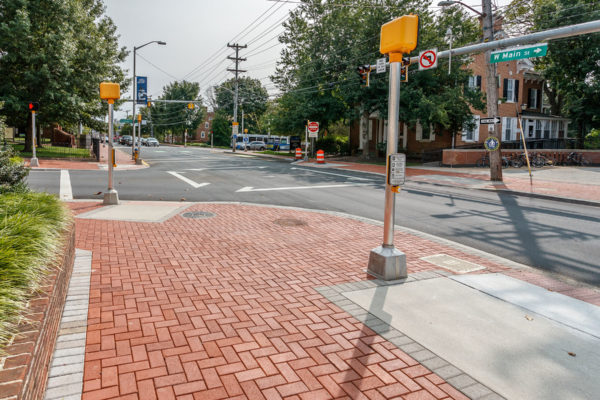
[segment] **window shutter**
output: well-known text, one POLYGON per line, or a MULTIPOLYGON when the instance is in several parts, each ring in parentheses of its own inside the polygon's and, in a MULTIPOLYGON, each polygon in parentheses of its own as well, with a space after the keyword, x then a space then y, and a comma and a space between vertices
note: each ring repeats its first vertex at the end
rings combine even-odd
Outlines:
POLYGON ((517 104, 519 97, 519 80, 514 80, 514 100, 517 104))
POLYGON ((477 75, 476 78, 476 82, 477 86, 481 92, 481 87, 482 81, 481 83, 482 77, 479 75, 477 75))
POLYGON ((532 98, 532 90, 530 87, 528 90, 528 102, 527 104, 528 108, 532 108, 531 107, 533 103, 532 98))
POLYGON ((511 99, 507 99, 507 93, 508 79, 504 79, 503 82, 503 96, 506 100, 510 100, 511 99))
POLYGON ((542 92, 542 88, 538 89, 537 94, 538 99, 536 106, 538 107, 535 107, 541 110, 542 92))
POLYGON ((517 139, 518 123, 518 117, 514 118, 512 118, 513 128, 512 126, 511 135, 511 140, 515 140, 517 139))
POLYGON ((479 140, 479 136, 480 120, 480 116, 478 115, 474 115, 476 124, 475 125, 474 137, 474 141, 478 142, 479 140))

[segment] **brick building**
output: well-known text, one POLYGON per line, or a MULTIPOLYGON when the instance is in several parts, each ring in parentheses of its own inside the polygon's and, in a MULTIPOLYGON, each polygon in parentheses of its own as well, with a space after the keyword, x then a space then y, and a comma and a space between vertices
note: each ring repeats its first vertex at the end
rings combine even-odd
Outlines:
POLYGON ((214 112, 207 112, 205 118, 199 126, 194 133, 194 137, 190 139, 193 141, 203 143, 210 142, 210 135, 212 131, 212 124, 214 117, 214 112))
MULTIPOLYGON (((548 115, 549 108, 543 104, 543 79, 534 69, 533 63, 528 59, 497 63, 498 96, 499 100, 498 110, 501 124, 496 125, 497 133, 507 145, 512 144, 517 147, 521 138, 517 119, 518 115, 522 116, 526 141, 530 141, 529 146, 538 148, 547 147, 561 147, 556 139, 565 139, 569 120, 563 117, 548 115)), ((381 118, 378 113, 372 113, 354 121, 350 129, 350 149, 366 152, 371 156, 385 156, 384 143, 386 139, 387 120, 381 118)), ((436 135, 434 125, 426 129, 418 123, 414 130, 410 128, 400 120, 399 129, 399 144, 410 154, 416 155, 436 150, 452 148, 452 138, 450 134, 436 135)), ((456 135, 454 146, 474 146, 483 142, 488 135, 487 126, 479 124, 480 117, 487 117, 486 111, 473 110, 473 118, 476 126, 472 129, 464 129, 461 135, 456 135)), ((467 84, 486 93, 486 82, 485 53, 474 55, 469 67, 473 74, 467 84)))

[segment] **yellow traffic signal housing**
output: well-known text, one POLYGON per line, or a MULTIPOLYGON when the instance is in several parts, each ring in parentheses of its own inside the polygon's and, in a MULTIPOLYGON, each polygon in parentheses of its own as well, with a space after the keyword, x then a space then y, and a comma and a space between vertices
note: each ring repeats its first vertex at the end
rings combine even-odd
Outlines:
POLYGON ((116 83, 108 82, 101 82, 100 85, 100 98, 108 100, 115 100, 120 98, 120 85, 116 83))
POLYGON ((408 54, 418 46, 419 31, 419 16, 410 14, 397 18, 381 26, 380 47, 380 53, 385 54, 395 53, 408 54))
POLYGON ((151 107, 152 105, 152 104, 149 100, 147 103, 147 107, 151 107))
POLYGON ((195 108, 195 104, 193 103, 188 103, 188 109, 190 109, 190 110, 195 108))

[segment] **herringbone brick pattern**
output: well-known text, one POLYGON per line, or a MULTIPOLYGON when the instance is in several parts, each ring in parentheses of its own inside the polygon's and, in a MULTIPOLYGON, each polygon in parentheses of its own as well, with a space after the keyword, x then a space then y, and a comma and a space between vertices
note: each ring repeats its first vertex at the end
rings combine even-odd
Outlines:
MULTIPOLYGON (((423 399, 466 398, 462 394, 393 345, 317 293, 315 287, 368 279, 365 273, 369 251, 381 242, 382 228, 353 220, 316 213, 252 206, 204 204, 193 206, 185 211, 209 211, 217 214, 212 219, 186 219, 178 215, 163 223, 138 223, 77 219, 77 247, 93 251, 83 399, 244 399, 318 399, 341 398, 378 399, 390 398, 423 399), (296 226, 274 223, 285 218, 299 219, 307 224, 296 226)), ((499 271, 503 268, 490 262, 411 235, 396 234, 396 243, 407 255, 409 272, 440 268, 418 259, 424 255, 444 253, 485 265, 489 271, 499 271)), ((85 210, 89 205, 80 204, 74 206, 85 210)))

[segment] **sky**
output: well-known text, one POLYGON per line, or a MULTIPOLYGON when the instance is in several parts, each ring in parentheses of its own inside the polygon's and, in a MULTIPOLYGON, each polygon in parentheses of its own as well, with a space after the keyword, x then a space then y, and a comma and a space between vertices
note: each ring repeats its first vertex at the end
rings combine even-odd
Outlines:
MULTIPOLYGON (((268 77, 273 73, 282 46, 276 38, 283 30, 282 23, 297 4, 265 0, 105 0, 106 14, 116 23, 120 46, 125 46, 131 52, 123 66, 132 77, 133 65, 133 49, 151 41, 164 41, 168 45, 162 46, 152 43, 136 51, 136 75, 148 77, 148 95, 156 98, 161 94, 164 86, 171 82, 184 79, 200 83, 202 96, 206 98, 205 90, 234 76, 225 69, 233 67, 232 62, 225 57, 234 55, 234 51, 226 47, 227 43, 248 44, 248 48, 241 51, 240 56, 248 59, 240 64, 240 69, 248 70, 246 75, 260 80, 270 93, 275 93, 276 89, 268 77)), ((124 118, 127 111, 131 112, 131 105, 124 105, 114 113, 117 118, 124 118)), ((464 0, 465 3, 481 9, 479 0, 464 0)), ((496 0, 499 6, 507 4, 510 0, 496 0)), ((128 93, 122 93, 122 98, 131 98, 131 87, 128 93)))

